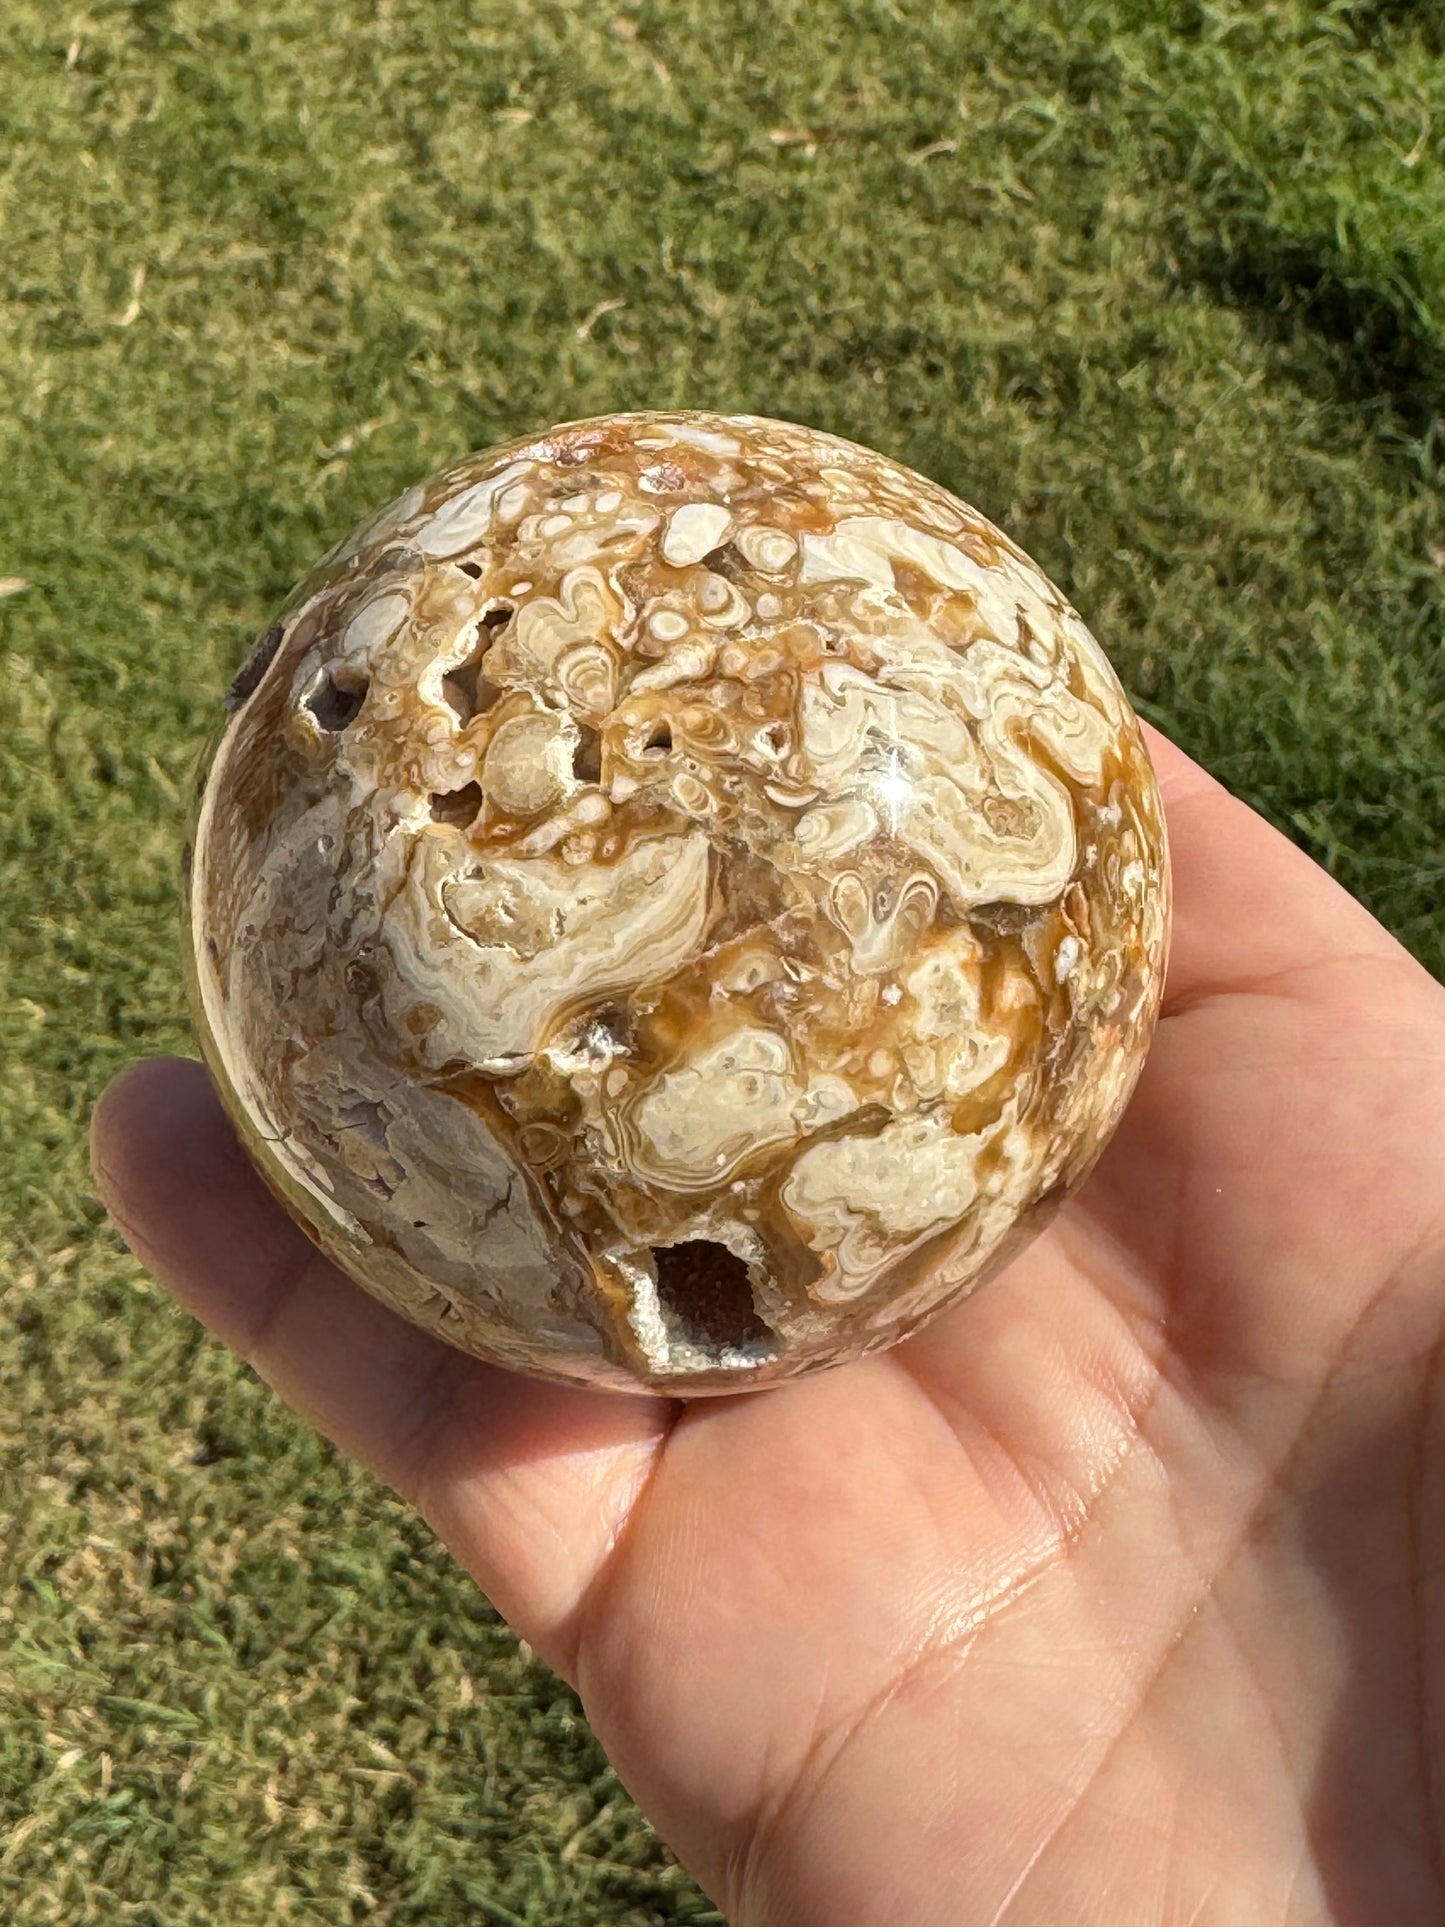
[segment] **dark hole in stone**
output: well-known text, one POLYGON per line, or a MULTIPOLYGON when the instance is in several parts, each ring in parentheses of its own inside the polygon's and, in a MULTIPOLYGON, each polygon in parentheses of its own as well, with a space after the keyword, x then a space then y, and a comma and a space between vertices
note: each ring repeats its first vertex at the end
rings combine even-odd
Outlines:
POLYGON ((457 565, 462 572, 475 579, 479 579, 484 572, 480 564, 470 561, 463 561, 457 565))
POLYGON ((587 726, 579 726, 579 740, 573 755, 573 771, 577 780, 586 783, 598 783, 601 777, 601 739, 598 730, 587 726))
POLYGON ((446 675, 441 683, 443 696, 463 724, 492 707, 503 692, 481 674, 492 636, 511 620, 512 609, 503 607, 489 609, 479 618, 478 629, 479 646, 473 656, 446 675))
POLYGON ((442 679, 442 694, 463 725, 492 707, 499 698, 501 690, 482 675, 483 656, 478 657, 460 665, 442 679))
POLYGON ((317 687, 307 699, 306 704, 324 730, 335 733, 344 730, 355 719, 363 704, 368 689, 368 679, 362 672, 342 662, 328 666, 317 687))
POLYGON ((225 708, 232 713, 239 709, 260 684, 275 657, 284 636, 284 625, 278 622, 267 631, 235 678, 223 699, 225 708))
POLYGON ((430 800, 430 810, 433 820, 464 828, 471 824, 481 809, 484 799, 483 793, 478 783, 472 782, 457 791, 433 794, 430 800))
POLYGON ((666 1319, 688 1340, 707 1349, 773 1342, 773 1334, 755 1311, 745 1263, 725 1247, 709 1240, 694 1240, 652 1251, 656 1266, 658 1297, 666 1319))
POLYGON ((644 744, 646 750, 670 751, 673 745, 670 727, 665 723, 658 723, 651 727, 644 744))

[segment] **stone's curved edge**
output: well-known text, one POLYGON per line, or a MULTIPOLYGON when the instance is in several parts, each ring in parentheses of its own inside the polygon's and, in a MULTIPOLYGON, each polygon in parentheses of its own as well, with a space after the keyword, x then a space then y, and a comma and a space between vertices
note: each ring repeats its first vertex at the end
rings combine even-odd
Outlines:
POLYGON ((196 1023, 231 1112, 272 1188, 349 1274, 452 1343, 514 1367, 573 1382, 694 1395, 769 1383, 891 1343, 1000 1268, 1043 1198, 1078 1183, 1115 1127, 1136 1077, 1161 992, 1170 900, 1162 813, 1142 737, 1104 655, 1073 611, 1005 535, 936 485, 853 443, 757 418, 662 414, 589 418, 472 458, 398 499, 307 578, 221 738, 196 833, 191 926, 226 944, 187 946, 196 1023), (1037 1063, 1018 1053, 1008 1092, 949 1040, 893 966, 944 941, 879 898, 898 881, 899 850, 920 867, 898 896, 952 917, 960 971, 990 978, 989 1013, 1070 1000, 1037 1063), (635 905, 609 902, 626 867, 596 839, 605 818, 628 817, 635 851, 660 832, 649 811, 686 839, 703 826, 718 853, 669 964, 599 973, 587 965, 602 903, 612 948, 649 916, 678 865, 669 846, 635 905), (669 1323, 649 1275, 653 1248, 711 1236, 749 1266, 755 1338, 717 1349, 669 1323), (826 1032, 759 1002, 788 973, 850 983, 882 1040, 863 1067, 820 1064, 826 1032), (603 570, 583 528, 584 481, 634 458, 634 491, 609 509, 626 553, 603 570), (602 756, 608 772, 501 775, 488 743, 553 737, 569 756, 602 756), (543 470, 577 484, 525 542, 498 553, 492 521, 527 498, 543 470), (744 446, 796 493, 786 532, 749 491, 744 446), (1054 810, 1051 855, 1028 883, 1017 852, 1054 810), (639 1007, 645 1042, 607 1036, 607 999, 639 1007), (1089 923, 1124 904, 1129 931, 1109 952, 1089 923), (768 763, 785 722, 808 757, 791 772, 768 763), (746 742, 740 734, 734 684, 764 700, 746 742), (686 1163, 703 1147, 747 1206, 686 1163), (785 1189, 803 1159, 817 1182, 807 1211, 785 1189), (651 740, 662 730, 669 781, 660 799, 651 740), (870 1147, 890 1105, 899 1151, 870 1147), (901 1198, 920 1164, 931 1173, 929 1197, 901 1198), (733 904, 723 883, 742 863, 755 869, 733 904), (868 1121, 855 1154, 839 1150, 852 1118, 868 1121), (883 1020, 891 990, 915 1033, 883 1020), (808 940, 779 948, 779 932, 812 921, 808 940), (766 696, 791 678, 786 717, 766 696), (713 974, 706 1006, 685 980, 713 974), (1098 956, 1110 969, 1074 996, 1098 956))

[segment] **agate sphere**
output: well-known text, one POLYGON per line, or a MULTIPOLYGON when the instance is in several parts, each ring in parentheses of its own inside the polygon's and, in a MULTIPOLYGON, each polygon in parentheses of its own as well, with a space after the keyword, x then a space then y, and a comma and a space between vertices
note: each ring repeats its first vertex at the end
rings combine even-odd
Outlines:
POLYGON ((1063 597, 1006 536, 958 498, 879 454, 806 428, 751 416, 633 413, 574 423, 476 455, 402 496, 343 542, 302 584, 233 684, 188 851, 188 971, 200 1042, 252 1158, 316 1241, 358 1283, 452 1344, 508 1367, 594 1386, 689 1395, 762 1386, 893 1344, 1000 1267, 1086 1173, 1117 1122, 1139 1071, 1157 1011, 1169 924, 1168 866, 1160 800, 1138 723, 1103 652, 1063 597))

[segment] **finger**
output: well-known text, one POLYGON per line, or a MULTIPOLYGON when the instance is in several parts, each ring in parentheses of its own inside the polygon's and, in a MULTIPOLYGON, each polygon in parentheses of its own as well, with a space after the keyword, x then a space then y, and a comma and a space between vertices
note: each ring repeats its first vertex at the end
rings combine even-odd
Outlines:
POLYGON ((370 1297, 323 1258, 277 1203, 246 1158, 201 1066, 184 1059, 160 1059, 134 1066, 114 1082, 97 1107, 92 1128, 93 1166, 104 1203, 136 1255, 177 1299, 251 1363, 294 1409, 416 1504, 505 1615, 560 1670, 569 1670, 575 1623, 584 1596, 615 1542, 674 1417, 671 1403, 553 1386, 488 1366, 439 1342, 370 1297))
POLYGON ((1144 726, 1165 806, 1174 886, 1173 933, 1164 1008, 1167 1017, 1210 995, 1274 987, 1363 954, 1420 969, 1362 906, 1291 842, 1227 790, 1158 731, 1144 726))

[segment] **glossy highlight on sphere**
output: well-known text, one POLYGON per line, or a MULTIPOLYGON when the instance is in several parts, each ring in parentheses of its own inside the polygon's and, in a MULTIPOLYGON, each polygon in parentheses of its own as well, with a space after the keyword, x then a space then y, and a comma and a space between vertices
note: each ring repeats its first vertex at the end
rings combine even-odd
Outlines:
POLYGON ((200 1042, 257 1166, 326 1251, 358 1282, 450 1343, 510 1367, 594 1386, 691 1394, 759 1386, 891 1345, 1000 1267, 1090 1168, 1127 1103, 1157 1015, 1169 923, 1168 867, 1161 804, 1138 724, 1101 649, 1059 593, 998 529, 944 490, 876 453, 802 427, 745 416, 647 413, 585 420, 475 456, 399 498, 324 559, 237 677, 201 801, 188 873, 188 970, 200 1042))

